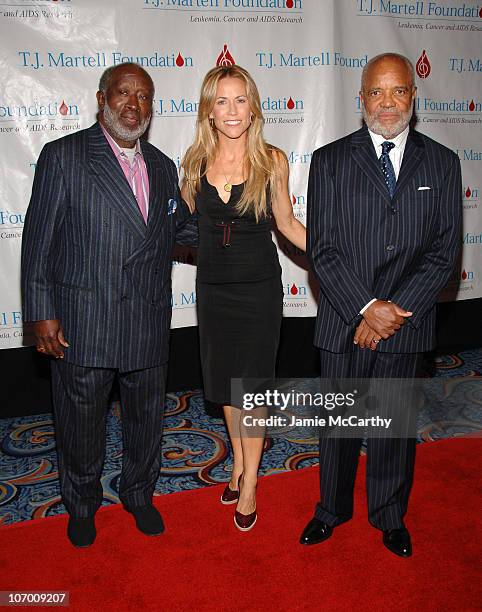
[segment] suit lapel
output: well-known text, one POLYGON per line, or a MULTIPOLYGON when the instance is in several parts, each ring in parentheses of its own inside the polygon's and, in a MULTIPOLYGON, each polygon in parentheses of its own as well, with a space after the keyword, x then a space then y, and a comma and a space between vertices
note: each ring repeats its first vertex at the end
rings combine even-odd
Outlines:
POLYGON ((98 123, 90 129, 89 138, 88 162, 92 179, 103 196, 107 205, 111 206, 127 225, 132 230, 140 237, 144 238, 146 234, 146 226, 132 191, 118 162, 98 123))
POLYGON ((384 180, 370 135, 365 125, 360 130, 354 133, 351 138, 351 154, 355 162, 367 176, 380 194, 389 204, 391 202, 387 187, 384 180))
POLYGON ((163 200, 162 195, 163 188, 162 171, 155 157, 145 142, 141 141, 141 147, 146 166, 149 179, 149 209, 147 227, 147 238, 152 235, 160 220, 162 213, 163 200))
POLYGON ((419 168, 425 153, 425 149, 423 141, 417 132, 410 130, 408 136, 403 156, 402 162, 394 196, 394 200, 401 194, 419 168))

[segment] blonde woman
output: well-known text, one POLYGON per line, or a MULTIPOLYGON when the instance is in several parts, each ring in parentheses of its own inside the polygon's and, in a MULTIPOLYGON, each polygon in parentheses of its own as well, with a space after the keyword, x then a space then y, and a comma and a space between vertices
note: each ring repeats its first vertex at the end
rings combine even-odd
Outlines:
POLYGON ((266 143, 262 135, 263 119, 257 87, 248 72, 239 66, 215 67, 207 73, 202 84, 194 142, 184 156, 182 196, 198 214, 199 237, 197 281, 197 298, 201 359, 206 399, 222 405, 232 446, 234 461, 231 479, 221 497, 221 503, 228 504, 237 503, 234 519, 235 524, 242 532, 251 529, 257 520, 256 505, 257 476, 264 443, 264 433, 255 435, 241 425, 241 409, 231 405, 231 378, 273 378, 282 316, 282 296, 281 271, 275 246, 272 240, 270 218, 274 217, 278 229, 299 249, 306 250, 306 229, 293 215, 288 189, 289 168, 287 158, 282 151, 266 143))

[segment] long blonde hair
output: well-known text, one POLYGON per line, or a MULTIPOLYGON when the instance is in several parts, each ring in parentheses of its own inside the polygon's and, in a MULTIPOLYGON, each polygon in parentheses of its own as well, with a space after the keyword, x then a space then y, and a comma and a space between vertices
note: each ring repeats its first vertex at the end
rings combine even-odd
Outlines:
POLYGON ((193 202, 200 189, 201 177, 206 174, 216 157, 218 142, 217 130, 211 124, 209 116, 214 107, 218 82, 222 79, 229 77, 241 79, 245 83, 248 101, 253 119, 247 131, 247 143, 245 157, 245 166, 249 170, 242 195, 236 206, 238 214, 253 213, 257 221, 268 215, 269 202, 266 193, 275 193, 276 171, 276 156, 272 153, 276 151, 285 156, 280 150, 265 142, 262 131, 264 122, 259 94, 255 82, 247 71, 238 65, 225 67, 221 66, 211 69, 204 78, 201 89, 194 142, 188 149, 182 161, 182 167, 184 172, 183 185, 186 189, 189 200, 193 202))

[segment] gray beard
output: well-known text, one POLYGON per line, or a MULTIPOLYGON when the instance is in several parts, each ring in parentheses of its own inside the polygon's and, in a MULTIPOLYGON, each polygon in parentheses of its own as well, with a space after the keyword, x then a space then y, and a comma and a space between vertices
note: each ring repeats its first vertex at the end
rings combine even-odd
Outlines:
POLYGON ((106 102, 105 103, 103 113, 104 122, 109 131, 114 137, 127 142, 135 142, 138 138, 144 134, 149 124, 151 118, 151 114, 143 121, 139 125, 137 128, 130 128, 123 125, 119 119, 106 102))
POLYGON ((368 128, 375 134, 381 135, 387 139, 392 139, 399 135, 409 125, 413 112, 413 104, 409 111, 405 112, 397 111, 389 111, 400 114, 400 118, 396 123, 389 127, 383 126, 376 116, 370 115, 367 112, 363 104, 362 107, 362 112, 363 118, 368 128))

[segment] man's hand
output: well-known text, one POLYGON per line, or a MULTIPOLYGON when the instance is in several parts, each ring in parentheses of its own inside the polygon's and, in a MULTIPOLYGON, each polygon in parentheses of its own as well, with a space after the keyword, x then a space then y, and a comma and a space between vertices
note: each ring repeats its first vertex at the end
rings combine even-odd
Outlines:
POLYGON ((43 354, 52 356, 58 359, 64 357, 63 347, 69 347, 69 343, 65 340, 63 330, 58 319, 48 320, 37 321, 33 323, 33 331, 36 339, 37 351, 43 354))
POLYGON ((367 309, 363 314, 364 319, 370 328, 380 335, 385 340, 396 333, 405 322, 407 317, 413 316, 411 311, 406 311, 394 303, 380 300, 375 300, 367 309))
POLYGON ((365 320, 363 319, 357 328, 354 339, 354 344, 357 344, 361 349, 368 348, 375 351, 381 338, 379 334, 369 327, 365 320))

